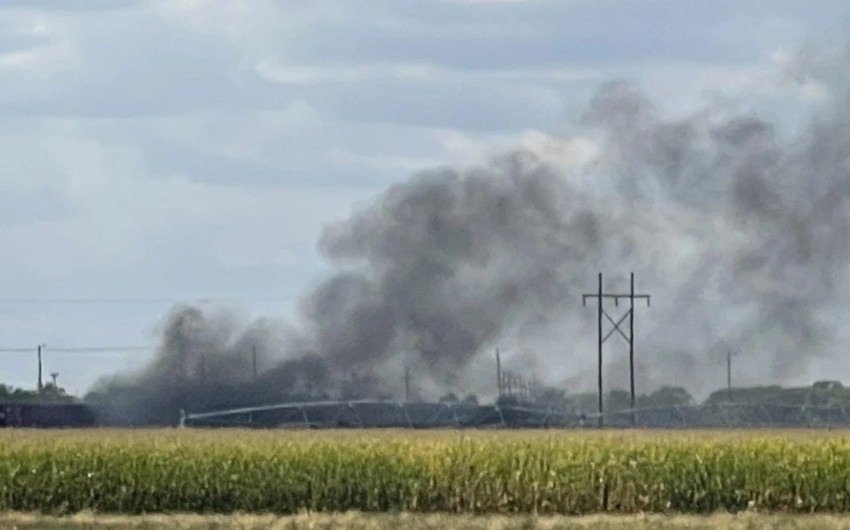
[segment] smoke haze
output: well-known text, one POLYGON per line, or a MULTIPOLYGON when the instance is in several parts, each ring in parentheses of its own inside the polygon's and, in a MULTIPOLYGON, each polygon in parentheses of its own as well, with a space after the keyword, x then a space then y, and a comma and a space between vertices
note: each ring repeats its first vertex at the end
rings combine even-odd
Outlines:
MULTIPOLYGON (((492 351, 501 345, 507 367, 572 390, 588 389, 587 377, 595 368, 595 311, 581 306, 581 293, 596 291, 596 271, 605 273, 606 291, 626 292, 630 270, 636 273, 638 291, 653 294, 652 308, 636 308, 638 381, 645 392, 663 384, 685 385, 697 395, 722 385, 726 374, 716 366, 728 347, 742 353, 740 383, 781 383, 802 375, 811 362, 827 362, 838 353, 834 315, 842 310, 839 290, 846 278, 850 233, 850 103, 842 75, 804 62, 790 70, 798 81, 819 88, 806 120, 784 129, 767 117, 717 104, 671 119, 639 87, 627 82, 608 83, 592 98, 572 135, 546 138, 545 145, 504 154, 485 166, 468 169, 441 168, 425 171, 395 185, 344 220, 325 229, 317 247, 336 271, 302 296, 299 321, 291 326, 272 321, 244 322, 229 311, 177 306, 165 319, 159 354, 143 373, 102 382, 96 392, 103 402, 166 411, 313 396, 400 395, 403 366, 413 366, 417 389, 432 399, 449 389, 493 393, 492 351), (259 380, 253 381, 252 348, 259 352, 259 380)), ((628 382, 625 348, 615 335, 606 345, 607 384, 623 388, 628 382)), ((608 308, 616 320, 623 308, 608 308)))

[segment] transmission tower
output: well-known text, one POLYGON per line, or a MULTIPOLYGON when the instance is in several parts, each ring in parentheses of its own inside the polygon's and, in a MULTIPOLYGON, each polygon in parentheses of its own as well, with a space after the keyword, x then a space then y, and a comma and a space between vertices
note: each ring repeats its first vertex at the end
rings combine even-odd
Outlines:
POLYGON ((634 273, 630 273, 630 293, 624 294, 604 293, 602 275, 601 271, 598 275, 598 293, 582 294, 582 306, 586 306, 587 299, 594 298, 598 301, 597 313, 598 325, 598 418, 599 427, 603 427, 603 378, 602 374, 603 354, 603 344, 616 330, 629 344, 630 384, 631 420, 633 426, 636 422, 635 409, 634 347, 634 299, 645 299, 648 307, 650 303, 650 294, 634 294, 634 273), (619 307, 619 299, 629 299, 631 308, 616 321, 604 309, 603 302, 605 298, 614 300, 615 307, 619 307), (603 338, 603 315, 613 326, 603 338), (619 327, 628 316, 629 320, 629 330, 628 335, 619 327))

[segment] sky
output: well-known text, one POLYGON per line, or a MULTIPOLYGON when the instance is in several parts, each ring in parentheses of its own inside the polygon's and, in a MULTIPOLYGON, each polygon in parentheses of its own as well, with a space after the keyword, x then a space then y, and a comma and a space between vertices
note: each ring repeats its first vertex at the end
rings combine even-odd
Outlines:
POLYGON ((611 78, 636 80, 671 113, 683 112, 713 97, 744 98, 768 86, 790 53, 838 31, 848 12, 844 1, 667 0, 366 0, 362 1, 7 0, 0 4, 0 346, 0 355, 0 381, 32 388, 36 381, 35 347, 44 343, 45 374, 58 371, 60 385, 80 394, 101 376, 143 365, 157 343, 157 325, 174 301, 224 298, 247 315, 292 316, 300 293, 316 282, 326 267, 315 248, 322 226, 343 218, 386 187, 430 166, 472 166, 516 145, 544 149, 548 137, 569 130, 596 89, 611 78))

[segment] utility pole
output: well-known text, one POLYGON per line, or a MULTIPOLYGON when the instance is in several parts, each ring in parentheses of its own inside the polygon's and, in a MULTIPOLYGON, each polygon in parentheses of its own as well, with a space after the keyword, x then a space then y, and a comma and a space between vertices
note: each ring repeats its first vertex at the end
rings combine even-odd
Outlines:
POLYGON ((501 397, 503 394, 503 384, 501 368, 500 355, 499 349, 497 347, 496 352, 496 361, 497 379, 497 383, 498 397, 501 397))
POLYGON ((630 295, 629 326, 629 353, 630 375, 630 398, 631 420, 632 426, 636 425, 635 408, 635 388, 634 365, 634 299, 635 295, 634 290, 634 273, 630 272, 630 295))
POLYGON ((598 272, 598 310, 597 314, 598 318, 598 415, 598 425, 601 429, 604 425, 603 414, 603 377, 602 372, 603 364, 602 347, 604 340, 602 337, 602 328, 603 302, 603 284, 602 273, 598 272))
POLYGON ((410 402, 410 370, 407 365, 405 368, 404 385, 405 383, 405 402, 410 402))
POLYGON ((729 397, 731 397, 731 391, 732 387, 731 380, 731 361, 732 353, 731 349, 727 349, 727 390, 729 393, 729 397))
POLYGON ((252 345, 252 362, 253 382, 256 383, 257 381, 258 374, 257 367, 257 352, 256 345, 252 345))
POLYGON ((602 345, 616 330, 629 344, 630 385, 631 420, 632 425, 636 425, 635 406, 634 352, 634 299, 645 299, 648 307, 650 303, 650 294, 634 294, 634 272, 630 276, 630 292, 626 294, 603 293, 603 282, 601 271, 598 275, 598 289, 596 294, 582 294, 582 303, 586 306, 587 298, 596 298, 598 302, 597 313, 598 341, 598 401, 599 427, 603 427, 603 381, 602 370, 603 366, 602 345), (620 299, 630 299, 630 309, 617 322, 604 310, 603 301, 606 297, 612 299, 618 308, 620 299), (607 334, 603 337, 602 328, 602 319, 604 315, 613 326, 607 334), (619 328, 621 323, 629 316, 629 331, 628 335, 619 328))
POLYGON ((37 348, 38 370, 38 378, 37 385, 38 391, 43 391, 42 364, 42 348, 45 346, 40 344, 37 348))

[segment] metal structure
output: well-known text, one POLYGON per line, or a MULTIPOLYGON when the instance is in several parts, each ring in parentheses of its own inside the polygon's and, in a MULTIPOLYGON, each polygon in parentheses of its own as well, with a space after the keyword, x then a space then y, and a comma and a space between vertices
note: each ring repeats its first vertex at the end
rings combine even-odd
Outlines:
POLYGON ((495 354, 496 362, 497 395, 499 399, 506 397, 511 397, 523 400, 529 400, 535 396, 538 389, 536 378, 534 376, 528 381, 520 374, 509 371, 503 371, 501 364, 500 351, 497 347, 495 354))
POLYGON ((594 294, 582 294, 582 302, 585 307, 588 298, 596 298, 598 302, 597 308, 598 334, 598 422, 600 429, 604 424, 603 401, 603 378, 602 374, 603 366, 602 344, 616 331, 629 343, 630 387, 630 392, 632 419, 632 424, 636 426, 635 407, 634 349, 634 299, 645 299, 648 307, 650 303, 650 294, 634 294, 634 273, 630 273, 630 292, 626 294, 619 294, 603 293, 603 279, 601 271, 598 275, 598 292, 594 294), (603 303, 604 298, 614 299, 615 307, 619 307, 619 299, 630 299, 630 308, 617 322, 604 310, 603 303), (602 320, 603 314, 613 326, 605 336, 602 335, 602 320), (619 328, 627 316, 629 320, 629 331, 628 335, 619 328))
POLYGON ((365 428, 374 427, 435 428, 494 427, 569 427, 579 425, 579 416, 556 411, 519 405, 478 405, 466 403, 429 403, 368 400, 341 401, 293 402, 257 407, 250 407, 200 413, 188 413, 181 411, 180 426, 230 426, 336 428, 347 427, 365 428))
MULTIPOLYGON (((180 427, 333 428, 581 428, 586 426, 584 420, 592 421, 598 418, 596 414, 585 415, 523 406, 390 402, 386 401, 358 400, 291 403, 199 413, 181 413, 180 427)), ((850 427, 850 408, 773 403, 749 404, 719 403, 708 405, 687 405, 628 409, 606 413, 604 419, 606 426, 614 428, 627 428, 633 426, 632 420, 637 416, 637 426, 644 428, 749 428, 782 427, 831 428, 850 427)))

